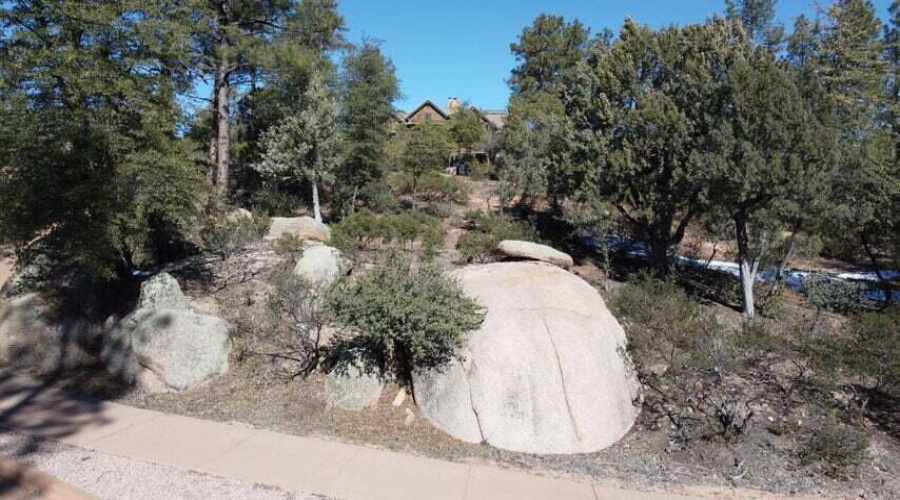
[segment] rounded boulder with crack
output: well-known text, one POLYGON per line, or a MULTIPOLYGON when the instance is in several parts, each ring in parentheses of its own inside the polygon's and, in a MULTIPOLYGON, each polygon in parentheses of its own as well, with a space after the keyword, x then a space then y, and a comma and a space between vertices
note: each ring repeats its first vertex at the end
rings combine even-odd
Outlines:
POLYGON ((461 440, 474 443, 485 442, 498 448, 526 453, 567 454, 594 452, 612 445, 628 432, 640 410, 638 404, 640 387, 625 349, 626 340, 623 328, 613 316, 596 290, 579 277, 557 267, 538 262, 509 262, 467 267, 453 273, 466 292, 486 307, 487 313, 482 327, 469 335, 463 358, 445 367, 413 374, 413 387, 416 401, 425 417, 437 427, 461 440))

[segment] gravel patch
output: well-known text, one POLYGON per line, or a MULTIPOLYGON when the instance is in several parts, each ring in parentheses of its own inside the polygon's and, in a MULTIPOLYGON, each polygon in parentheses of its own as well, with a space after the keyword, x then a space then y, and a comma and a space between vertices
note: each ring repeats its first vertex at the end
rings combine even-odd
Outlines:
MULTIPOLYGON (((64 445, 52 442, 38 441, 18 433, 0 433, 0 453, 20 461, 105 500, 163 500, 329 500, 321 496, 300 494, 242 481, 209 475, 64 445)), ((32 498, 29 496, 11 496, 8 498, 32 498)))

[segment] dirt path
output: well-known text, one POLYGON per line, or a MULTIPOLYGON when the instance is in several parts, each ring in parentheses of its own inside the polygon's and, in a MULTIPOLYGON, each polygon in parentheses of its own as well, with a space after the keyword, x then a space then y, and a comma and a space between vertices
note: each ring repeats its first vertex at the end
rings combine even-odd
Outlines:
POLYGON ((0 451, 101 498, 249 499, 254 500, 333 498, 348 500, 615 500, 781 500, 787 497, 725 487, 672 489, 665 491, 639 491, 620 484, 596 483, 581 477, 551 477, 535 475, 515 469, 442 461, 314 438, 287 435, 235 423, 224 423, 179 416, 68 395, 51 385, 0 370, 0 427, 10 430, 0 434, 0 451), (299 496, 291 492, 317 493, 322 496, 299 496))
MULTIPOLYGON (((3 432, 0 436, 0 453, 7 456, 22 456, 24 462, 62 481, 88 492, 99 500, 155 500, 160 499, 205 500, 209 499, 234 500, 303 500, 324 499, 242 481, 189 471, 174 467, 150 463, 112 454, 89 450, 48 441, 36 443, 25 435, 3 432)), ((50 500, 85 498, 81 496, 22 496, 20 497, 50 500)))

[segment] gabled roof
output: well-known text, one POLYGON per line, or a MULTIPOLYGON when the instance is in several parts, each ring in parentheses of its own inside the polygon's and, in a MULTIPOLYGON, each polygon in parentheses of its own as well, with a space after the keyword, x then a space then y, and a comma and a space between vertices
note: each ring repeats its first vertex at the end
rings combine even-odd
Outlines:
POLYGON ((473 106, 470 109, 480 116, 489 125, 495 129, 501 129, 505 127, 506 118, 508 114, 506 111, 494 110, 483 110, 473 106))
POLYGON ((393 117, 397 122, 402 123, 407 123, 406 118, 407 114, 403 111, 397 111, 393 113, 392 114, 393 117))
POLYGON ((495 127, 499 129, 505 127, 506 120, 508 115, 508 112, 504 110, 480 110, 481 113, 488 122, 495 127))
POLYGON ((408 121, 409 120, 425 107, 430 107, 434 109, 440 116, 446 120, 450 120, 450 116, 430 100, 426 100, 420 105, 412 111, 406 115, 405 119, 408 121))

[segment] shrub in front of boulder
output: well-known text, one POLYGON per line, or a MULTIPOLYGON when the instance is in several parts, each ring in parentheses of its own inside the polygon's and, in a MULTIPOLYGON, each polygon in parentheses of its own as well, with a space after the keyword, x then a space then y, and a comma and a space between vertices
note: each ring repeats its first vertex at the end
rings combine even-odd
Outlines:
POLYGON ((442 366, 455 357, 464 345, 466 333, 480 327, 484 317, 482 309, 474 299, 467 296, 456 281, 444 275, 435 267, 428 265, 416 269, 402 253, 391 251, 381 256, 370 270, 354 279, 344 279, 325 293, 322 312, 337 328, 341 339, 332 346, 332 363, 346 362, 346 353, 364 357, 366 365, 387 377, 404 382, 408 381, 413 370, 442 366))

